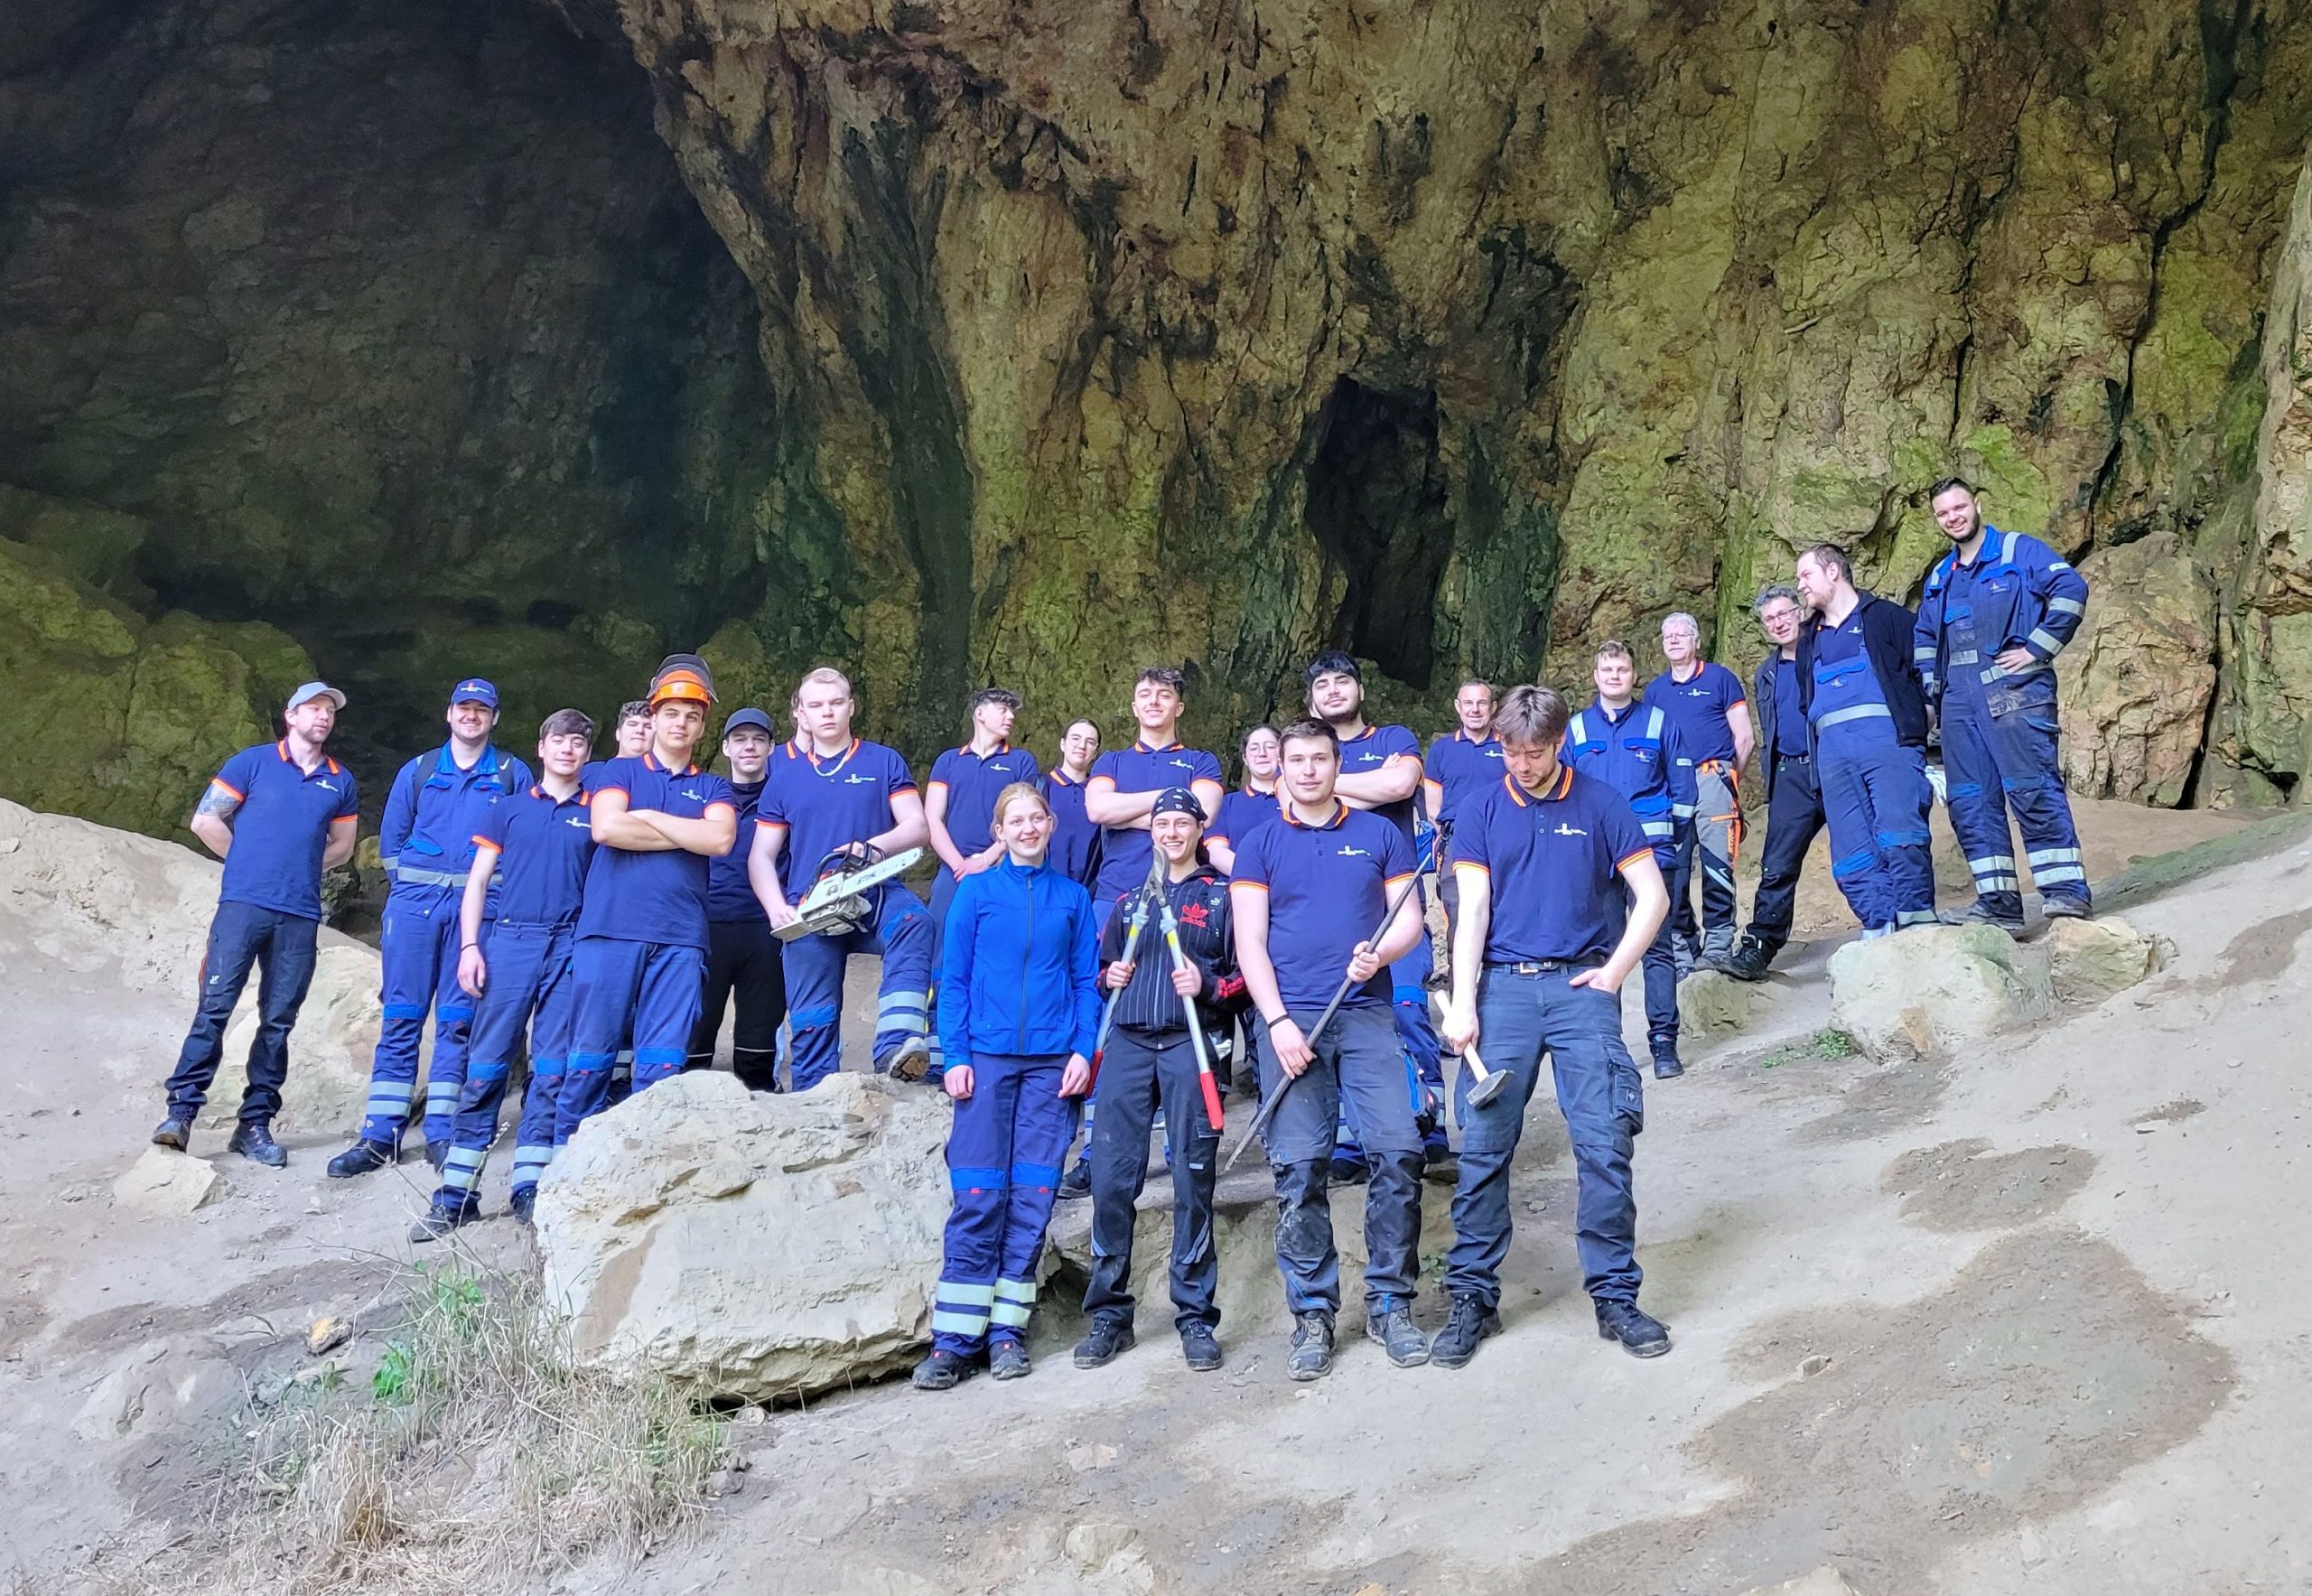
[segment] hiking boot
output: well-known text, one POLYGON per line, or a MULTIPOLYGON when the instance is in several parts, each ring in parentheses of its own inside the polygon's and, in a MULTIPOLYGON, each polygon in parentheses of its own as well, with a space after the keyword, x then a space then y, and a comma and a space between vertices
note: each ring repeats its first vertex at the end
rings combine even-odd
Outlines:
POLYGON ((1776 951, 1747 938, 1735 950, 1715 966, 1730 978, 1748 983, 1762 982, 1766 979, 1776 951))
POLYGON ((946 1349, 935 1349, 916 1365, 911 1375, 911 1383, 918 1390, 938 1391, 950 1389, 977 1372, 977 1364, 969 1358, 946 1349))
POLYGON ((415 1245, 440 1239, 463 1225, 472 1222, 480 1217, 479 1202, 471 1199, 457 1203, 445 1203, 437 1198, 429 1208, 428 1211, 413 1225, 407 1237, 415 1245))
POLYGON ((1032 1363, 1023 1342, 1018 1339, 1006 1339, 992 1341, 989 1350, 989 1367, 993 1378, 1000 1381, 1024 1377, 1031 1372, 1032 1363))
POLYGON ((1091 1177, 1087 1159, 1080 1158, 1066 1172, 1055 1195, 1061 1200, 1078 1200, 1089 1197, 1091 1189, 1091 1177))
POLYGON ((534 1227, 534 1213, 536 1199, 536 1187, 523 1186, 513 1190, 509 1195, 508 1213, 517 1223, 526 1227, 534 1227))
POLYGON ((1320 1311, 1310 1311, 1298 1314, 1286 1368, 1290 1378, 1297 1382, 1313 1381, 1329 1373, 1333 1364, 1334 1322, 1331 1315, 1320 1311))
POLYGON ((268 1124, 262 1122, 245 1122, 238 1125, 228 1145, 228 1151, 264 1166, 277 1169, 285 1167, 288 1161, 285 1152, 274 1138, 268 1124))
POLYGON ((2018 935, 2025 928, 2025 919, 2019 911, 2010 915, 1995 912, 1980 899, 1953 922, 1962 925, 1988 924, 2011 935, 2018 935))
POLYGON ((389 1143, 359 1138, 329 1162, 326 1172, 331 1179, 350 1179, 393 1165, 397 1162, 397 1148, 389 1143))
POLYGON ((1428 1339, 1414 1322, 1407 1302, 1403 1298, 1384 1297, 1367 1315, 1366 1332, 1369 1339, 1383 1345, 1392 1364, 1400 1367, 1418 1367, 1428 1362, 1431 1354, 1428 1339))
POLYGON ((1699 956, 1701 963, 1715 967, 1730 956, 1734 948, 1735 934, 1731 926, 1709 929, 1705 933, 1699 956))
POLYGON ((1088 1369, 1104 1367, 1136 1344, 1136 1335, 1132 1324, 1123 1318, 1104 1316, 1095 1319, 1089 1330, 1074 1349, 1072 1358, 1076 1367, 1088 1369))
POLYGON ((1685 1070, 1673 1042, 1656 1042, 1652 1050, 1653 1074, 1657 1080, 1673 1079, 1683 1076, 1685 1070))
POLYGON ((888 1073, 893 1078, 908 1084, 923 1079, 929 1067, 930 1053, 928 1040, 919 1036, 911 1036, 901 1042, 890 1056, 888 1065, 888 1073))
POLYGON ((1672 1348, 1666 1327, 1638 1309, 1634 1302, 1599 1300, 1595 1305, 1599 1338, 1618 1342, 1626 1351, 1638 1358, 1648 1358, 1666 1354, 1672 1348))
POLYGON ((2048 919, 2093 919, 2091 904, 2088 901, 2071 896, 2048 896, 2043 894, 2041 901, 2042 913, 2048 919))
POLYGON ((1192 1321, 1180 1329, 1179 1335, 1186 1366, 1192 1371, 1206 1372, 1219 1369, 1223 1362, 1222 1346, 1212 1327, 1199 1321, 1192 1321))
POLYGON ((188 1148, 191 1126, 189 1118, 177 1115, 172 1113, 156 1126, 150 1138, 152 1144, 182 1152, 188 1148))
POLYGON ((1471 1295, 1455 1294, 1447 1323, 1431 1341, 1430 1361, 1437 1367, 1461 1368, 1470 1361, 1482 1340, 1501 1332, 1502 1321, 1498 1312, 1471 1295))

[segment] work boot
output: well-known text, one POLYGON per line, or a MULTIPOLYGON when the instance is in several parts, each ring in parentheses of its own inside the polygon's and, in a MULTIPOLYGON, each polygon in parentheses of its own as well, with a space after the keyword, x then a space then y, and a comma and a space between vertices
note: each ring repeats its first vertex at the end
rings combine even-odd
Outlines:
POLYGON ((1297 1382, 1313 1381, 1329 1373, 1332 1367, 1334 1344, 1334 1321, 1331 1314, 1313 1310, 1298 1314, 1286 1368, 1290 1378, 1297 1382))
POLYGON ((1730 978, 1748 983, 1761 982, 1766 979, 1776 951, 1755 940, 1746 938, 1733 952, 1717 965, 1718 968, 1730 978))
POLYGON ((1431 1341, 1430 1361, 1438 1367, 1459 1369, 1470 1361, 1482 1340, 1499 1333, 1503 1323, 1496 1310, 1487 1307, 1473 1295, 1456 1293, 1447 1323, 1431 1341))
POLYGON ((1055 1194, 1059 1200, 1077 1200, 1089 1197, 1091 1189, 1091 1178, 1087 1158, 1079 1157, 1065 1174, 1055 1194))
POLYGON ((393 1143, 361 1138, 329 1162, 326 1173, 331 1179, 350 1179, 393 1165, 397 1162, 397 1149, 393 1143))
POLYGON ((1963 925, 1988 924, 2011 935, 2018 935, 2024 929, 2025 922, 2021 914, 2005 915, 1994 911, 1979 898, 1976 902, 1960 915, 1955 923, 1963 925))
POLYGON ((510 1192, 508 1213, 516 1222, 525 1227, 533 1227, 535 1223, 534 1215, 536 1198, 536 1189, 533 1185, 516 1188, 510 1192))
POLYGON ((1001 1381, 1024 1377, 1031 1372, 1032 1365, 1030 1356, 1022 1341, 1009 1338, 992 1341, 989 1349, 989 1365, 993 1378, 1001 1381))
POLYGON ((2042 911, 2047 919, 2092 919, 2092 909, 2088 901, 2074 897, 2059 895, 2050 896, 2043 894, 2041 901, 2042 911))
POLYGON ((428 1211, 413 1225, 407 1237, 415 1245, 440 1239, 457 1228, 480 1218, 480 1203, 471 1197, 461 1202, 445 1202, 437 1197, 430 1206, 428 1211))
POLYGON ((1363 1157, 1335 1156, 1329 1161, 1328 1172, 1329 1184, 1336 1186, 1354 1186, 1365 1183, 1369 1178, 1370 1172, 1368 1165, 1363 1157))
POLYGON ((191 1126, 189 1119, 172 1113, 156 1126, 150 1138, 152 1144, 183 1152, 188 1148, 191 1126))
POLYGON ((263 1166, 276 1169, 285 1167, 288 1159, 285 1152, 274 1138, 267 1122, 243 1122, 237 1126, 227 1149, 263 1166))
POLYGON ((1672 1349, 1666 1327, 1638 1309, 1634 1302, 1613 1300, 1597 1300, 1595 1306, 1599 1338, 1617 1341, 1629 1353, 1643 1359, 1661 1356, 1672 1349))
POLYGON ((1392 1364, 1400 1367, 1417 1367, 1430 1361, 1431 1351, 1427 1337, 1419 1330, 1412 1318, 1408 1302, 1403 1298, 1384 1297, 1378 1300, 1377 1307, 1368 1311, 1366 1330, 1368 1339, 1383 1345, 1392 1364))
POLYGON ((907 1083, 913 1083, 924 1078, 929 1066, 930 1053, 928 1040, 919 1036, 911 1036, 903 1041, 890 1055, 887 1071, 892 1078, 907 1083))
POLYGON ((1088 1369, 1104 1367, 1136 1344, 1136 1334, 1131 1322, 1120 1317, 1101 1316, 1095 1318, 1088 1331, 1077 1345, 1072 1356, 1075 1367, 1088 1369))
POLYGON ((935 1349, 916 1365, 911 1375, 911 1383, 916 1388, 928 1391, 939 1391, 950 1389, 977 1372, 977 1364, 969 1358, 946 1349, 935 1349))
POLYGON ((1223 1352, 1220 1341, 1212 1327, 1200 1321, 1191 1321, 1180 1329, 1179 1333, 1184 1360, 1191 1371, 1207 1372, 1216 1370, 1222 1367, 1223 1352))
POLYGON ((1684 1072, 1684 1067, 1678 1054, 1675 1041, 1655 1041, 1652 1048, 1653 1074, 1657 1080, 1666 1080, 1680 1078, 1684 1072))

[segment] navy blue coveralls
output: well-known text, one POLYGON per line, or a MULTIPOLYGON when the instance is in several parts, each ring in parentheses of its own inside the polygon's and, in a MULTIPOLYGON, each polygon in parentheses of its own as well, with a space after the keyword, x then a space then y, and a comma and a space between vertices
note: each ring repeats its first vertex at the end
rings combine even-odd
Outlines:
MULTIPOLYGON (((1680 730, 1660 705, 1632 703, 1617 714, 1597 703, 1570 718, 1562 757, 1578 773, 1599 779, 1625 797, 1652 845, 1666 882, 1674 879, 1697 801, 1697 779, 1680 730)), ((1651 1048, 1655 1058, 1674 1057, 1680 1028, 1677 997, 1677 976, 1671 917, 1666 917, 1643 959, 1644 994, 1651 1048)))
POLYGON ((1875 661, 1869 647, 1869 632, 1897 639, 1911 618, 1904 608, 1866 593, 1843 622, 1833 626, 1824 618, 1808 621, 1801 639, 1802 693, 1814 746, 1814 762, 1831 842, 1832 876, 1866 933, 1933 922, 1934 919, 1929 826, 1932 794, 1924 764, 1923 709, 1897 643, 1884 645, 1875 661), (1897 698, 1906 699, 1909 714, 1897 719, 1897 698), (1906 736, 1902 721, 1917 721, 1906 736))
POLYGON ((1975 560, 1962 565, 1954 548, 1930 568, 1916 621, 1915 658, 1930 705, 1939 704, 1948 807, 1984 910, 2002 919, 2021 918, 2020 882, 2009 821, 2009 810, 2022 836, 2029 875, 2044 899, 2067 899, 2084 910, 2091 900, 2078 838, 2057 759, 2058 726, 2053 660, 2083 621, 2089 590, 2077 571, 2040 539, 1985 526, 1975 560), (1996 663, 1997 655, 2015 646, 2028 651, 2034 663, 2011 675, 1996 663))

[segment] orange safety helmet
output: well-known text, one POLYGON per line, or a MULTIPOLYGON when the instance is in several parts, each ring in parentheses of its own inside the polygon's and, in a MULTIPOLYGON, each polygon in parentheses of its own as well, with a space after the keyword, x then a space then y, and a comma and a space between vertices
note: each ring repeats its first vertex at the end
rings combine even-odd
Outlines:
POLYGON ((682 654, 667 657, 653 678, 648 696, 649 706, 654 710, 663 701, 686 701, 706 705, 715 703, 712 675, 704 661, 696 655, 682 654))

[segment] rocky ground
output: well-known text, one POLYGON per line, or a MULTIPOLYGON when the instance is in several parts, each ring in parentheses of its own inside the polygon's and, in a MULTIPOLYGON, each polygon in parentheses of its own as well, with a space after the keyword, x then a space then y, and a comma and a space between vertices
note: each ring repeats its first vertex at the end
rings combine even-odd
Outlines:
MULTIPOLYGON (((1571 1176, 1554 1115, 1538 1105, 1525 1152, 1505 1334, 1464 1371, 1396 1370, 1353 1339, 1330 1380, 1305 1388, 1283 1380, 1282 1308, 1264 1262, 1257 1171, 1228 1190, 1226 1369, 1193 1377, 1175 1359, 1160 1304, 1143 1315, 1142 1349, 1103 1372, 1068 1367, 1071 1315, 1043 1314, 1031 1380, 928 1398, 889 1384, 780 1409, 732 1430, 752 1464, 697 1528, 641 1566, 584 1568, 566 1582, 583 1591, 1751 1591, 1830 1568, 1856 1592, 2289 1591, 2312 1582, 2301 1534, 2307 1247, 2286 1216, 2303 1181, 2307 1091, 2293 1066, 2312 1007, 2298 978, 2312 846, 2300 827, 2114 807, 2086 812, 2094 873, 2126 882, 2128 919, 2176 945, 2174 961, 2139 987, 1953 1057, 1879 1064, 1825 1044, 1827 938, 1803 948, 1722 1039, 1695 1044, 1687 1079, 1653 1087, 1640 1161, 1646 1304, 1673 1325, 1676 1351, 1642 1365, 1594 1339, 1571 1250, 1571 1176), (2129 862, 2196 842, 2184 861, 2129 862)), ((0 807, 0 968, 16 1061, 0 1091, 0 1482, 11 1505, 7 1552, 30 1589, 72 1589, 193 1525, 245 1403, 312 1367, 307 1326, 328 1316, 357 1326, 340 1357, 359 1373, 423 1181, 326 1182, 319 1165, 343 1134, 342 1059, 313 1050, 284 1125, 294 1163, 278 1174, 223 1157, 217 1131, 153 1193, 128 1181, 183 1021, 213 873, 179 848, 0 807)), ((323 1034, 359 1035, 366 953, 334 944, 315 1000, 323 1034)), ((522 1267, 529 1243, 502 1221, 467 1232, 485 1261, 522 1267)), ((1442 1246, 1444 1193, 1433 1191, 1426 1254, 1442 1246)))

